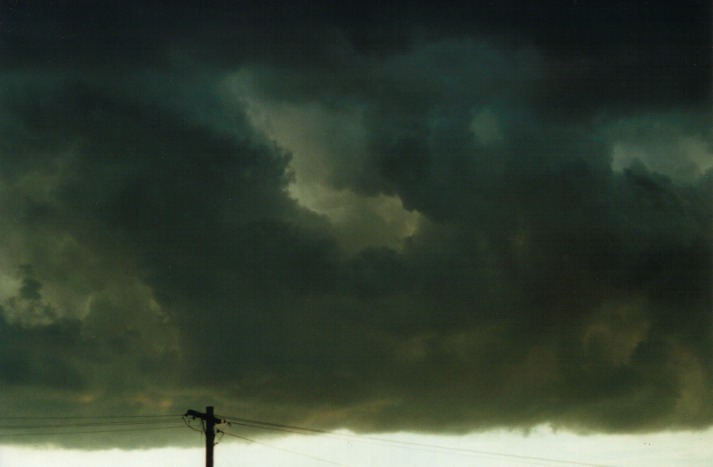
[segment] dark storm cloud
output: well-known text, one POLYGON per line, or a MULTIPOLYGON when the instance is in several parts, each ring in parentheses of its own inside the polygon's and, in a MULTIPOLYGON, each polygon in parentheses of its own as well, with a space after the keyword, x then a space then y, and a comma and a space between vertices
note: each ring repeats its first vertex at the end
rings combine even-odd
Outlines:
MULTIPOLYGON (((457 2, 447 8, 419 2, 360 5, 242 2, 239 6, 61 3, 5 4, 1 44, 6 69, 0 76, 0 257, 1 365, 4 413, 178 413, 213 402, 223 412, 287 422, 368 430, 465 431, 500 426, 527 428, 543 422, 581 430, 625 431, 701 427, 711 424, 713 345, 713 256, 708 5, 578 6, 568 2, 546 8, 516 1, 496 6, 457 2), (324 160, 324 185, 368 200, 377 195, 395 196, 421 220, 399 250, 374 245, 351 253, 331 219, 308 210, 289 195, 291 153, 251 116, 251 106, 316 107, 327 116, 354 109, 358 151, 332 151, 324 160)), ((324 148, 346 147, 345 136, 325 134, 324 148)), ((110 441, 131 446, 145 445, 147 440, 110 441)))

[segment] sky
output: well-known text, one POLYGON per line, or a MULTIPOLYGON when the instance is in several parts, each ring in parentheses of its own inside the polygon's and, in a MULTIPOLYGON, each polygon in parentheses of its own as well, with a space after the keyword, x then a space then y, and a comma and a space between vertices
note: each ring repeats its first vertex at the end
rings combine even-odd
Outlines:
MULTIPOLYGON (((479 443, 508 432, 509 442, 494 442, 498 452, 527 452, 536 437, 582 448, 568 459, 632 465, 635 461, 605 455, 622 441, 633 452, 655 436, 660 460, 682 446, 699 453, 713 423, 713 178, 711 5, 706 1, 554 2, 308 1, 7 1, 0 5, 0 413, 0 456, 31 455, 54 459, 102 455, 104 465, 121 455, 174 453, 201 445, 194 431, 158 423, 210 405, 232 417, 362 435, 424 437, 426 444, 479 443)), ((290 447, 291 437, 275 438, 254 425, 239 430, 253 448, 263 439, 290 447)), ((703 465, 713 457, 709 449, 698 458, 678 457, 678 465, 703 465)), ((541 458, 560 459, 563 445, 541 450, 541 458)))

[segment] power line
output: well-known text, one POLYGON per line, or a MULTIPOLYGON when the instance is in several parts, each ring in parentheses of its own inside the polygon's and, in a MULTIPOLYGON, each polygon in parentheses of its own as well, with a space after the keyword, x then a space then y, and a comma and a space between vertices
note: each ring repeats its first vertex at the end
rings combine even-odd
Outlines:
POLYGON ((107 416, 104 421, 87 421, 90 417, 69 416, 61 417, 43 417, 49 423, 37 423, 42 417, 8 417, 12 420, 29 419, 36 423, 15 423, 0 425, 0 437, 48 436, 120 432, 157 430, 183 428, 179 425, 171 426, 164 426, 168 424, 174 424, 180 421, 179 415, 153 415, 151 416, 126 416, 126 418, 118 416, 107 416), (77 430, 67 430, 71 428, 80 428, 77 430), (57 423, 61 420, 66 420, 65 422, 57 423))
POLYGON ((302 453, 288 449, 279 447, 244 437, 220 430, 217 431, 225 435, 233 437, 247 441, 253 443, 265 446, 269 448, 297 455, 319 461, 325 463, 338 466, 347 467, 343 464, 340 464, 333 461, 302 453))
MULTIPOLYGON (((318 434, 339 434, 334 432, 312 428, 309 428, 300 426, 275 423, 237 417, 227 416, 220 416, 225 420, 239 424, 239 423, 259 425, 266 428, 270 427, 279 428, 285 430, 297 430, 292 432, 308 432, 318 434)), ((254 425, 245 425, 249 427, 254 425)))
POLYGON ((221 416, 232 424, 242 426, 303 435, 322 435, 330 437, 344 438, 383 444, 389 444, 403 448, 419 448, 437 452, 452 452, 467 455, 486 456, 515 459, 523 461, 529 461, 555 463, 561 465, 574 465, 594 467, 607 467, 601 464, 595 464, 534 456, 520 455, 453 447, 424 443, 404 441, 341 433, 300 426, 275 423, 229 416, 221 416))
POLYGON ((112 426, 151 425, 156 424, 169 423, 180 420, 179 416, 172 419, 150 420, 116 421, 106 422, 92 422, 70 423, 54 424, 50 423, 46 424, 30 424, 24 425, 18 424, 4 425, 0 425, 0 429, 25 429, 48 428, 84 427, 95 426, 112 426))
MULTIPOLYGON (((75 420, 75 423, 41 423, 0 425, 0 437, 67 435, 176 429, 188 427, 196 431, 204 431, 193 428, 183 416, 166 414, 154 414, 152 415, 109 415, 97 417, 81 416, 13 417, 0 417, 5 420, 46 420, 50 421, 67 420, 75 420), (182 420, 185 426, 145 426, 148 425, 158 425, 175 422, 182 420), (69 428, 97 427, 90 430, 57 431, 69 428), (19 432, 2 433, 2 430, 23 430, 19 432), (24 430, 40 430, 28 432, 24 430), (94 421, 81 421, 90 419, 94 421)), ((524 462, 547 463, 556 463, 560 465, 601 466, 596 464, 533 456, 520 455, 453 447, 409 441, 405 441, 336 432, 302 426, 277 423, 231 416, 221 416, 220 418, 233 425, 301 435, 316 435, 390 445, 406 449, 413 448, 435 452, 449 452, 464 455, 469 455, 516 459, 524 462)), ((342 465, 334 462, 260 442, 218 429, 219 433, 305 457, 335 465, 342 465)), ((223 421, 216 418, 216 422, 223 421)))
POLYGON ((63 435, 85 434, 104 433, 135 431, 167 430, 172 429, 185 429, 184 425, 176 425, 178 426, 162 427, 150 427, 128 428, 121 428, 101 430, 90 430, 62 431, 33 432, 29 433, 25 432, 19 433, 0 433, 0 437, 32 436, 63 435))
POLYGON ((181 416, 181 414, 155 414, 151 415, 110 415, 88 416, 0 416, 0 419, 7 420, 14 420, 19 419, 23 420, 46 419, 56 420, 65 419, 92 419, 92 420, 109 418, 110 419, 128 419, 151 418, 177 418, 181 416))
POLYGON ((192 430, 198 432, 203 433, 203 431, 201 428, 200 430, 193 427, 192 427, 188 421, 186 416, 183 416, 182 419, 185 425, 192 430))
MULTIPOLYGON (((313 431, 322 432, 326 436, 340 437, 348 440, 355 439, 362 442, 384 444, 396 444, 396 447, 443 454, 450 453, 470 457, 493 459, 513 458, 521 462, 533 465, 553 465, 571 464, 589 466, 606 467, 595 464, 582 463, 528 456, 522 456, 491 452, 470 450, 464 449, 410 442, 367 437, 361 436, 330 432, 318 430, 313 431)), ((269 428, 260 426, 241 423, 232 423, 241 426, 261 428, 297 434, 306 434, 303 432, 277 428, 269 428)), ((242 437, 229 433, 225 434, 247 440, 252 441, 247 438, 242 437)), ((273 446, 276 449, 281 449, 273 446)))

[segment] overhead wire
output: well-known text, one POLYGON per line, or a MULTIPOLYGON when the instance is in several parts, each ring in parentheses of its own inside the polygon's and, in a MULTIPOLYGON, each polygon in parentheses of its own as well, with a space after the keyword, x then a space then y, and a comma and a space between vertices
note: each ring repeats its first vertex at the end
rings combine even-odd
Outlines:
POLYGON ((22 417, 4 417, 4 421, 17 421, 13 423, 7 423, 0 425, 0 437, 52 436, 59 435, 85 434, 158 430, 184 428, 177 424, 180 420, 180 415, 163 415, 119 416, 98 416, 94 417, 74 416, 22 417), (39 423, 44 419, 48 423, 39 423), (32 423, 20 423, 26 420, 32 423), (165 426, 170 424, 174 426, 165 426))
POLYGON ((391 445, 403 448, 415 448, 432 452, 450 452, 465 455, 485 456, 499 458, 508 458, 524 462, 551 463, 558 465, 574 465, 594 467, 608 467, 602 464, 598 464, 534 456, 512 454, 490 451, 461 448, 417 442, 397 440, 352 434, 342 433, 301 426, 282 424, 238 417, 226 416, 219 417, 234 425, 302 435, 322 435, 328 437, 391 445))
POLYGON ((121 432, 136 431, 168 430, 171 429, 184 429, 185 427, 181 425, 175 425, 177 426, 157 427, 120 428, 101 430, 86 430, 64 431, 27 432, 13 433, 0 433, 0 437, 34 436, 45 436, 49 435, 53 436, 58 435, 88 434, 121 432))
POLYGON ((186 416, 183 416, 182 419, 185 425, 192 430, 198 432, 203 433, 203 430, 201 430, 197 429, 190 425, 190 424, 188 421, 186 416))
POLYGON ((60 424, 56 423, 38 424, 16 424, 0 425, 0 429, 25 429, 48 428, 84 427, 97 426, 111 426, 122 425, 126 426, 137 425, 149 425, 174 422, 179 420, 179 416, 174 419, 148 420, 116 421, 104 422, 98 421, 74 423, 64 423, 60 424))
POLYGON ((45 420, 52 419, 92 419, 92 420, 109 418, 110 419, 129 419, 152 418, 173 418, 180 417, 182 414, 147 414, 143 415, 106 415, 94 416, 90 415, 84 416, 4 416, 0 415, 0 419, 5 420, 13 420, 17 419, 26 420, 41 419, 45 420))
MULTIPOLYGON (((0 424, 0 437, 62 435, 122 432, 174 429, 187 427, 195 431, 205 432, 206 427, 201 423, 202 431, 192 427, 183 415, 155 414, 151 415, 116 415, 92 416, 0 417, 3 420, 48 420, 54 423, 0 424), (168 426, 150 426, 176 422, 183 420, 184 425, 168 426), (92 427, 92 430, 82 430, 60 431, 67 428, 84 428, 92 427), (74 422, 58 423, 60 419, 74 422), (9 432, 5 430, 24 430, 20 432, 9 432)), ((218 417, 231 425, 302 435, 320 435, 329 438, 337 438, 389 445, 397 447, 424 450, 432 452, 447 452, 470 456, 497 458, 507 458, 529 463, 555 463, 559 465, 571 465, 605 467, 600 464, 596 464, 534 456, 521 455, 448 446, 336 432, 309 427, 271 422, 232 416, 222 415, 218 417)), ((305 454, 270 445, 218 429, 219 433, 299 455, 313 457, 305 454)), ((319 461, 340 465, 329 460, 314 458, 319 461)))
POLYGON ((341 464, 333 461, 318 457, 296 451, 276 446, 266 443, 258 441, 245 437, 221 430, 218 430, 218 432, 228 436, 234 437, 240 439, 253 443, 268 447, 269 448, 308 458, 333 465, 347 467, 345 464, 341 464))

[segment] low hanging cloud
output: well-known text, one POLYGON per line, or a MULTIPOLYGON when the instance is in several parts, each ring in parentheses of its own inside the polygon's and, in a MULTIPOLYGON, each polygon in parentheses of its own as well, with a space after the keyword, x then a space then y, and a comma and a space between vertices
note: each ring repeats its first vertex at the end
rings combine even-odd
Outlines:
MULTIPOLYGON (((710 7, 696 3, 696 15, 671 7, 563 7, 557 14, 511 2, 507 7, 472 7, 459 3, 439 9, 415 2, 397 17, 389 6, 321 7, 299 12, 290 4, 205 7, 186 3, 174 9, 129 4, 123 9, 35 4, 3 11, 11 25, 1 36, 9 68, 0 74, 0 377, 2 413, 9 415, 96 415, 176 413, 214 403, 220 412, 293 424, 370 431, 464 432, 499 427, 526 429, 544 422, 573 430, 615 432, 701 428, 711 425, 713 388, 713 158, 710 129, 708 36, 698 16, 709 17, 710 7), (545 16, 542 24, 529 20, 531 12, 545 16)), ((149 439, 129 434, 91 440, 53 439, 68 444, 133 447, 184 442, 173 434, 149 439)))

